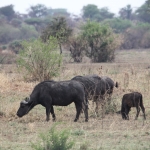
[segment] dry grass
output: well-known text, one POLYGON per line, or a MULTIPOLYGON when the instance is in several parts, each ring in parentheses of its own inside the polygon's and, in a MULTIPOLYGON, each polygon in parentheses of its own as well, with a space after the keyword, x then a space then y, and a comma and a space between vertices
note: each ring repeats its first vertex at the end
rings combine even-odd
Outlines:
MULTIPOLYGON (((87 148, 87 146, 89 150, 107 149, 122 150, 132 149, 133 150, 150 149, 150 143, 149 145, 150 135, 150 113, 149 104, 150 92, 149 94, 150 86, 150 71, 149 67, 150 61, 149 59, 147 59, 150 55, 149 51, 144 51, 140 52, 132 51, 126 52, 122 51, 117 53, 116 57, 116 61, 113 63, 102 63, 92 64, 88 63, 80 64, 67 64, 62 68, 61 72, 61 76, 54 80, 66 80, 71 78, 76 75, 95 74, 101 75, 106 75, 110 77, 115 81, 119 81, 119 88, 114 90, 113 96, 113 100, 117 105, 117 109, 120 110, 121 99, 124 94, 131 91, 140 91, 143 95, 144 103, 146 110, 147 120, 143 122, 143 116, 141 112, 138 120, 134 120, 135 115, 136 111, 133 107, 129 115, 130 119, 129 121, 122 120, 121 116, 116 114, 112 114, 106 115, 103 119, 100 117, 96 117, 92 104, 90 101, 89 110, 89 122, 87 123, 84 122, 84 117, 83 113, 77 123, 73 122, 75 115, 75 108, 73 104, 66 107, 54 107, 58 123, 57 128, 61 130, 66 128, 71 131, 71 136, 75 141, 76 143, 73 149, 76 150, 87 148)), ((0 144, 0 148, 8 149, 13 150, 31 150, 30 142, 36 142, 39 137, 39 132, 46 132, 54 123, 51 121, 47 123, 45 120, 46 116, 45 113, 45 109, 41 106, 37 106, 31 110, 29 114, 20 119, 21 118, 16 117, 16 112, 22 99, 30 94, 33 88, 37 83, 27 83, 22 80, 21 76, 17 74, 13 67, 8 66, 1 69, 0 78, 0 144)))

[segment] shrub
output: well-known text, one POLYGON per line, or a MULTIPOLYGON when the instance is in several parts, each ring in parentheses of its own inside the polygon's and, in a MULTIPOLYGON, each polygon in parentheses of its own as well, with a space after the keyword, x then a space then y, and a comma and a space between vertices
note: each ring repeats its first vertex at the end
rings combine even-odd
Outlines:
POLYGON ((14 40, 16 41, 12 41, 9 45, 9 48, 15 52, 16 53, 18 53, 21 48, 22 48, 21 41, 17 40, 14 40))
POLYGON ((117 105, 113 102, 109 103, 107 102, 105 106, 105 114, 114 114, 117 110, 117 105))
POLYGON ((20 39, 26 39, 37 38, 38 37, 38 33, 33 25, 22 24, 21 28, 20 29, 20 33, 21 31, 20 35, 20 39))
POLYGON ((62 57, 63 56, 59 55, 58 48, 57 40, 55 38, 51 37, 50 36, 50 40, 45 43, 43 43, 40 39, 27 41, 24 41, 21 43, 23 48, 24 49, 20 50, 17 62, 19 69, 27 71, 25 72, 27 73, 23 72, 25 79, 35 80, 40 81, 49 80, 53 77, 58 75, 59 73, 59 69, 62 61, 62 57))
POLYGON ((80 145, 80 150, 89 150, 88 146, 89 148, 89 143, 87 142, 85 142, 80 145))
POLYGON ((0 26, 0 43, 5 44, 6 44, 11 41, 17 39, 19 39, 20 34, 20 30, 11 26, 7 24, 6 24, 2 26, 0 26))
POLYGON ((22 22, 20 19, 13 18, 11 21, 11 24, 15 27, 20 27, 20 26, 22 22))
POLYGON ((8 53, 6 49, 6 52, 7 53, 1 53, 0 51, 0 64, 11 64, 16 62, 16 55, 8 51, 8 53))
POLYGON ((25 24, 21 24, 21 27, 20 28, 16 28, 8 24, 2 24, 4 25, 0 26, 0 43, 3 44, 7 44, 12 41, 17 40, 27 39, 36 38, 38 37, 38 33, 35 28, 34 26, 25 24))
POLYGON ((72 135, 79 136, 84 135, 84 130, 83 130, 77 129, 79 130, 74 130, 72 133, 72 135))
POLYGON ((81 32, 81 36, 86 42, 87 40, 87 45, 88 47, 86 49, 86 56, 92 59, 92 62, 102 62, 113 61, 115 56, 114 53, 115 51, 118 47, 120 43, 117 40, 117 35, 113 33, 113 31, 108 25, 100 24, 97 22, 91 21, 89 21, 81 27, 82 31, 81 32))
POLYGON ((124 34, 124 39, 122 40, 124 40, 121 46, 123 47, 121 48, 127 49, 148 48, 150 47, 149 41, 150 39, 150 27, 149 23, 139 23, 131 27, 127 30, 126 31, 124 34))
POLYGON ((103 115, 110 114, 114 114, 117 110, 118 102, 117 104, 116 98, 112 98, 112 96, 110 99, 109 95, 107 98, 107 95, 105 99, 101 104, 101 110, 99 116, 100 114, 103 118, 105 116, 103 115))
POLYGON ((7 48, 6 44, 5 46, 4 44, 2 47, 2 50, 6 50, 7 48))
POLYGON ((68 150, 72 148, 74 144, 74 142, 72 141, 70 141, 69 136, 70 135, 68 130, 58 131, 56 130, 55 125, 48 131, 49 132, 40 135, 40 139, 42 140, 37 143, 36 144, 32 143, 32 148, 35 150, 68 150))
POLYGON ((74 36, 70 38, 70 56, 73 58, 74 62, 82 62, 83 56, 84 56, 84 52, 86 47, 85 43, 81 38, 77 36, 74 36))

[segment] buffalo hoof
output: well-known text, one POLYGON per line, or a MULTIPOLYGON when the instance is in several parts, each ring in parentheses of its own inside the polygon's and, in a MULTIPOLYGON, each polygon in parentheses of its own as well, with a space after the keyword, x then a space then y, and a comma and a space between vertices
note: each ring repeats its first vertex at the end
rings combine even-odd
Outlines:
POLYGON ((85 122, 88 122, 88 119, 86 119, 85 122))
POLYGON ((47 123, 50 119, 48 118, 46 118, 47 123))
POLYGON ((77 119, 75 119, 74 122, 77 122, 77 119))

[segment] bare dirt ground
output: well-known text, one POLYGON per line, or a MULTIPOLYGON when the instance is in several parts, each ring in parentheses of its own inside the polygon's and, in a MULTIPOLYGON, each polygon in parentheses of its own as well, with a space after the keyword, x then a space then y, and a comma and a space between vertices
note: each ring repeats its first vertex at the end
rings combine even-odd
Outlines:
MULTIPOLYGON (((118 110, 120 110, 121 100, 123 94, 133 91, 140 91, 143 95, 143 99, 147 118, 145 122, 141 111, 138 120, 134 120, 136 113, 135 108, 132 108, 129 115, 130 119, 129 121, 122 120, 121 116, 114 113, 106 114, 104 118, 101 117, 101 109, 99 117, 95 115, 94 109, 91 100, 89 106, 89 122, 84 122, 84 114, 81 114, 79 121, 75 123, 73 122, 75 115, 75 110, 74 103, 66 107, 54 107, 58 125, 57 126, 57 130, 69 129, 70 133, 70 137, 76 142, 72 150, 110 150, 126 150, 130 149, 135 150, 150 150, 150 91, 150 50, 132 50, 128 51, 120 51, 116 52, 116 58, 114 63, 97 63, 93 64, 89 63, 75 64, 65 64, 62 69, 59 77, 55 78, 55 80, 65 80, 70 79, 76 75, 97 74, 101 76, 105 75, 111 77, 115 81, 119 82, 119 88, 114 89, 112 100, 116 105, 118 110)), ((39 105, 33 108, 27 115, 22 118, 16 117, 16 112, 19 106, 21 100, 30 94, 37 82, 29 82, 31 83, 24 82, 21 75, 17 73, 16 69, 11 65, 0 66, 0 150, 32 150, 31 146, 31 142, 36 143, 39 139, 39 134, 49 130, 55 122, 50 121, 46 122, 45 108, 39 105)))

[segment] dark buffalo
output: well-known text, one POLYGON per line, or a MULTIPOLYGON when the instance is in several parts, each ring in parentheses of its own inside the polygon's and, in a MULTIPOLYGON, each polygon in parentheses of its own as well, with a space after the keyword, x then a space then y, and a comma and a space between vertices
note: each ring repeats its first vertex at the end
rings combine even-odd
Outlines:
POLYGON ((117 87, 118 87, 118 83, 116 81, 116 85, 113 80, 108 77, 104 76, 100 77, 97 75, 87 75, 85 76, 76 76, 70 80, 75 80, 80 82, 84 84, 86 91, 85 89, 86 95, 88 98, 89 99, 93 99, 94 102, 96 102, 96 112, 98 112, 99 102, 105 98, 106 94, 110 95, 109 96, 109 100, 111 96, 112 95, 114 86, 117 87))
POLYGON ((131 109, 131 107, 136 107, 137 111, 137 113, 135 119, 137 119, 140 111, 140 106, 144 115, 144 119, 146 119, 145 110, 143 103, 143 101, 142 94, 138 92, 131 92, 133 93, 124 94, 122 100, 121 111, 116 112, 119 113, 121 113, 122 117, 122 119, 129 120, 129 115, 128 117, 129 112, 131 109))
POLYGON ((49 121, 50 112, 52 115, 54 121, 55 119, 55 115, 53 106, 55 105, 60 106, 66 106, 74 102, 76 107, 76 117, 74 121, 76 122, 79 118, 80 113, 83 108, 85 115, 85 121, 89 121, 88 120, 87 101, 85 96, 84 87, 81 83, 80 83, 76 81, 71 80, 67 81, 62 81, 58 82, 54 81, 45 81, 40 83, 36 85, 31 94, 30 97, 24 100, 20 103, 20 107, 17 112, 17 115, 20 117, 24 116, 26 114, 35 106, 39 104, 40 104, 46 108, 46 121, 49 121))
POLYGON ((109 99, 110 101, 113 91, 114 87, 118 88, 118 82, 114 83, 114 81, 110 78, 106 76, 101 76, 102 87, 104 87, 103 90, 102 94, 103 93, 104 94, 108 94, 109 95, 109 99))

